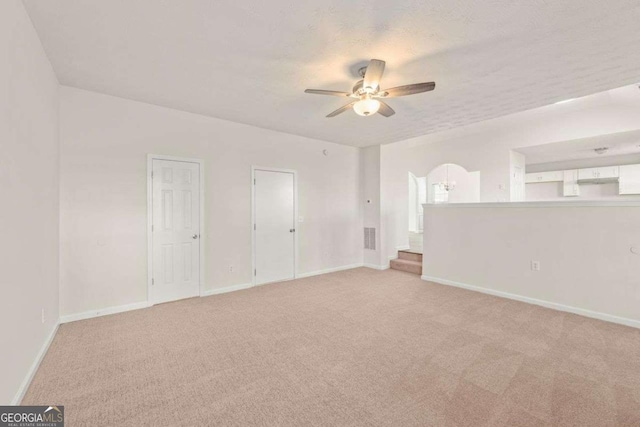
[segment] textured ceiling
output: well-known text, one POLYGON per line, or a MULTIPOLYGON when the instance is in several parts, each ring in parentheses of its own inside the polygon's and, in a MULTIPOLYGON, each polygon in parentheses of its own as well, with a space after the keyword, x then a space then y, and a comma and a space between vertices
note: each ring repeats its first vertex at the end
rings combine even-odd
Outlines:
POLYGON ((67 85, 267 128, 355 146, 388 143, 464 125, 640 81, 640 30, 640 2, 636 0, 396 0, 322 0, 219 1, 209 0, 23 0, 61 83, 67 85), (329 120, 323 116, 347 102, 341 98, 303 94, 305 88, 348 90, 357 80, 356 70, 372 57, 388 62, 382 87, 436 80, 436 91, 387 101, 398 113, 391 117, 360 117, 350 111, 329 120))

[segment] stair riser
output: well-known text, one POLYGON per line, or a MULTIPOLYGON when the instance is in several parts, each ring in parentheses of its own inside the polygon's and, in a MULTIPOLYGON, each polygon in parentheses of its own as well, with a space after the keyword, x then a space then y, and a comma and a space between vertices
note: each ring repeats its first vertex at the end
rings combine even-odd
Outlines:
POLYGON ((422 275, 422 267, 420 263, 420 265, 414 264, 407 264, 395 263, 393 259, 390 264, 390 267, 393 269, 410 273, 418 275, 422 275))
POLYGON ((398 251, 398 258, 401 259, 418 262, 422 263, 422 258, 423 258, 422 254, 411 253, 409 252, 398 251))

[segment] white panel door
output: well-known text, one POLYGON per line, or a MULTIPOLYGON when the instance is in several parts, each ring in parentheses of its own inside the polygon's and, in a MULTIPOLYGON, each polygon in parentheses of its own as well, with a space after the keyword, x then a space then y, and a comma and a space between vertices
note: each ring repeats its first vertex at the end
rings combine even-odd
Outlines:
POLYGON ((260 284, 291 279, 295 278, 295 182, 293 173, 261 170, 254 170, 254 206, 255 284, 260 284))
POLYGON ((152 200, 153 223, 152 227, 153 267, 150 302, 158 303, 192 297, 199 295, 200 247, 200 177, 199 164, 196 163, 153 159, 152 200))

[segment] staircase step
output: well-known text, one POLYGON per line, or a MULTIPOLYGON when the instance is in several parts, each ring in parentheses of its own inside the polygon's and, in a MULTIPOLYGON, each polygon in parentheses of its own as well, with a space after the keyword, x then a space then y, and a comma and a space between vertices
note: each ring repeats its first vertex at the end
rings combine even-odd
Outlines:
POLYGON ((423 258, 422 254, 414 252, 408 251, 398 251, 398 258, 400 259, 417 262, 422 263, 423 258))
POLYGON ((422 263, 420 262, 402 259, 395 259, 390 261, 390 267, 393 269, 403 271, 414 274, 421 275, 422 273, 422 263))

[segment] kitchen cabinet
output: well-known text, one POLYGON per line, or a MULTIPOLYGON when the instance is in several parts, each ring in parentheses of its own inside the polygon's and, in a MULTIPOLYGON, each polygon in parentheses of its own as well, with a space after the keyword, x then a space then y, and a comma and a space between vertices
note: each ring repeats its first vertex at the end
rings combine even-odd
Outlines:
POLYGON ((555 182, 559 182, 563 181, 563 171, 550 171, 546 172, 527 173, 525 176, 525 183, 534 183, 555 182))
POLYGON ((580 169, 578 171, 578 180, 583 181, 611 180, 614 180, 619 177, 619 166, 609 166, 605 167, 601 167, 580 169))
POLYGON ((578 181, 579 170, 564 170, 563 173, 563 195, 566 197, 575 197, 580 195, 580 189, 578 181))
POLYGON ((625 195, 640 194, 640 165, 627 165, 619 166, 619 195, 625 195))

